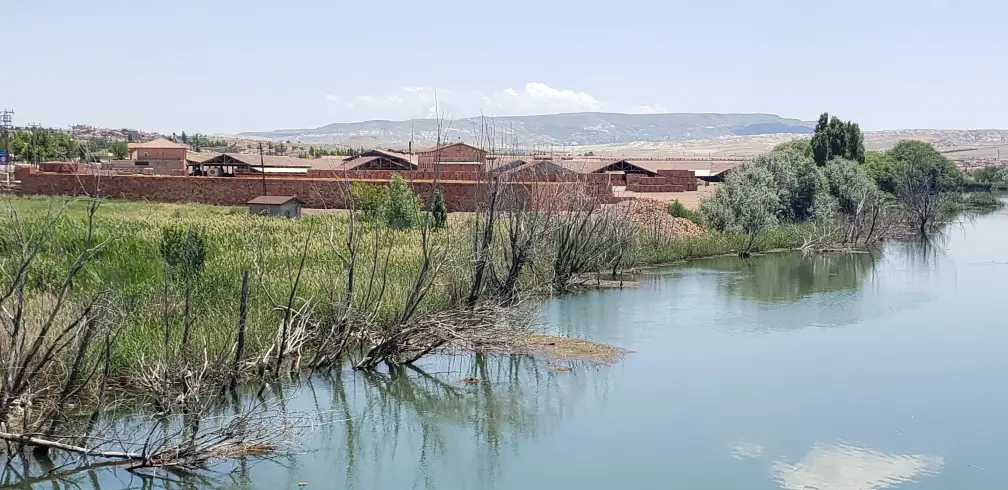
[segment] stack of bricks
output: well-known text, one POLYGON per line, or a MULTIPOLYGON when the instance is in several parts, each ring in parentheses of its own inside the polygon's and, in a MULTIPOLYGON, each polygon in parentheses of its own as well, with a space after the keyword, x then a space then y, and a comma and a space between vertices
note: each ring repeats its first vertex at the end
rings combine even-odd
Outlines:
POLYGON ((694 191, 697 190, 697 184, 695 176, 693 172, 689 170, 658 170, 659 176, 653 177, 631 174, 626 175, 628 191, 643 193, 676 192, 694 191))

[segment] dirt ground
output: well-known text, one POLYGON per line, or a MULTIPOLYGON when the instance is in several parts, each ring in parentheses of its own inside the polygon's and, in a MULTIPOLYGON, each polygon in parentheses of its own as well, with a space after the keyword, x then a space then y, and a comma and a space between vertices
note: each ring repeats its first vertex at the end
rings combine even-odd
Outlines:
POLYGON ((527 349, 532 353, 554 362, 583 361, 599 364, 611 364, 621 361, 630 351, 614 346, 573 338, 540 334, 532 334, 528 339, 527 349))
POLYGON ((708 186, 701 185, 697 191, 692 191, 672 193, 641 193, 626 191, 613 192, 618 197, 636 197, 668 202, 675 200, 679 200, 687 208, 695 210, 699 208, 700 200, 704 197, 713 193, 716 189, 717 183, 713 183, 708 186))

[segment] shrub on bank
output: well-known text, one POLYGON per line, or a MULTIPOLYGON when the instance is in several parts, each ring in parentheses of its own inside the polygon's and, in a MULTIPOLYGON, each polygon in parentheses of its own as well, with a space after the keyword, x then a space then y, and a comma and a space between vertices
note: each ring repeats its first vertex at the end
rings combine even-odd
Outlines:
POLYGON ((416 197, 408 183, 400 176, 395 174, 388 185, 379 185, 362 182, 353 182, 350 187, 350 191, 354 209, 359 212, 367 219, 381 220, 390 228, 399 230, 412 228, 421 224, 422 212, 420 200, 416 197))
POLYGON ((669 203, 667 207, 669 214, 675 217, 686 219, 698 225, 703 225, 701 214, 696 211, 689 209, 678 200, 674 200, 669 203))
POLYGON ((977 211, 987 211, 1001 208, 1006 204, 991 192, 974 192, 968 194, 964 200, 964 205, 966 209, 977 211))

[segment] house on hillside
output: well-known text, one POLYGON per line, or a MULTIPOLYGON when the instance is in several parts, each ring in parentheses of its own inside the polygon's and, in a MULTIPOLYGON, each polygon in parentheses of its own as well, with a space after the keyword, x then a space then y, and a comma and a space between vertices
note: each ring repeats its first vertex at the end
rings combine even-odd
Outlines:
POLYGON ((164 174, 184 170, 187 158, 188 146, 162 138, 143 143, 131 143, 127 145, 128 154, 126 160, 111 161, 109 165, 113 170, 142 171, 149 168, 148 173, 164 174))
POLYGON ((454 171, 481 172, 487 170, 487 151, 461 142, 457 142, 417 153, 417 165, 419 171, 434 171, 436 164, 441 171, 454 171))

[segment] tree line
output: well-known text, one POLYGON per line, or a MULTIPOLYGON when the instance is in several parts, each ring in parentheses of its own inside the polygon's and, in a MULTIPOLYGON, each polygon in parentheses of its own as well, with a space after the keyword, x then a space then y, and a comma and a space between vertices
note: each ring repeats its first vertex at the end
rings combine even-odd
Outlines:
POLYGON ((816 221, 834 225, 830 230, 844 232, 830 240, 856 245, 866 245, 898 231, 912 230, 922 235, 943 222, 964 189, 967 177, 952 162, 928 143, 920 141, 902 141, 886 152, 866 152, 859 124, 823 113, 811 137, 779 145, 771 151, 733 169, 715 193, 701 202, 701 212, 706 224, 715 230, 739 233, 750 237, 740 254, 745 255, 767 230, 780 223, 816 221))

